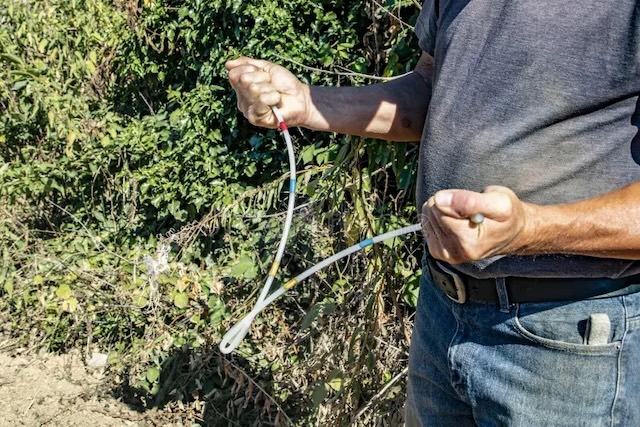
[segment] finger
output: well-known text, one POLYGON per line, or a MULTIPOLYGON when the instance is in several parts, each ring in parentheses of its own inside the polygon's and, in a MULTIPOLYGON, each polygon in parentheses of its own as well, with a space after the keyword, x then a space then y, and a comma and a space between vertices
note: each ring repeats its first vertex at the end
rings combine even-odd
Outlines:
POLYGON ((280 94, 275 91, 263 93, 258 97, 256 102, 249 106, 248 111, 248 119, 254 124, 262 124, 277 125, 277 120, 273 114, 271 107, 277 105, 280 101, 280 94))
POLYGON ((252 74, 266 74, 267 79, 269 75, 263 71, 263 70, 252 65, 243 65, 237 67, 230 70, 228 74, 228 78, 231 84, 234 88, 243 83, 245 84, 249 84, 253 82, 252 74))
POLYGON ((439 218, 443 228, 450 231, 451 238, 443 243, 447 248, 451 258, 450 262, 455 263, 467 260, 475 260, 479 259, 483 252, 483 248, 481 231, 485 225, 478 225, 464 218, 460 219, 444 215, 439 218))
MULTIPOLYGON (((445 216, 435 205, 428 211, 428 220, 437 234, 440 247, 439 254, 439 258, 451 264, 457 263, 461 253, 464 253, 461 243, 465 240, 465 236, 458 234, 461 232, 460 225, 461 220, 452 218, 445 216)), ((468 224, 468 220, 462 220, 464 225, 468 224)))
POLYGON ((422 222, 422 229, 430 254, 435 258, 445 260, 449 257, 449 250, 445 247, 446 235, 433 213, 434 207, 434 201, 432 196, 423 206, 421 218, 422 222))
POLYGON ((442 260, 452 264, 451 252, 450 248, 448 248, 441 238, 442 235, 437 228, 436 228, 430 223, 426 223, 423 228, 423 232, 426 236, 425 238, 428 250, 430 255, 434 258, 442 260))
POLYGON ((460 219, 467 219, 479 213, 488 218, 498 221, 505 221, 510 218, 512 211, 512 198, 510 194, 504 191, 504 187, 491 187, 490 191, 483 193, 479 193, 466 190, 444 190, 440 191, 434 196, 435 200, 435 204, 439 211, 443 214, 450 217, 460 219))
POLYGON ((245 109, 244 111, 245 103, 242 97, 238 96, 237 97, 237 109, 243 113, 244 115, 245 109))
POLYGON ((428 222, 433 225, 434 230, 436 230, 441 241, 449 239, 450 235, 450 230, 441 220, 442 213, 439 210, 435 205, 435 197, 431 196, 425 204, 426 208, 424 212, 427 217, 428 222))
POLYGON ((499 192, 505 194, 510 195, 517 198, 516 194, 509 188, 502 186, 493 185, 491 186, 487 186, 483 191, 483 193, 495 192, 499 192))
POLYGON ((269 82, 261 82, 259 83, 253 83, 247 87, 240 88, 236 89, 236 93, 238 102, 238 107, 246 116, 248 112, 249 107, 253 107, 254 111, 257 106, 257 114, 260 115, 265 114, 271 106, 279 104, 281 95, 269 82))
POLYGON ((262 71, 257 71, 240 75, 238 83, 238 87, 246 91, 250 91, 254 85, 268 84, 272 86, 270 83, 271 79, 270 75, 262 71))
POLYGON ((278 93, 274 86, 268 81, 264 81, 260 82, 255 82, 249 85, 246 89, 246 93, 250 101, 251 102, 255 103, 260 101, 260 97, 268 93, 278 93))
POLYGON ((233 60, 230 60, 225 63, 225 69, 230 70, 239 66, 247 65, 251 65, 257 68, 262 69, 268 68, 273 64, 268 61, 241 56, 242 57, 237 58, 233 60))
POLYGON ((424 215, 422 222, 422 232, 429 252, 432 257, 436 258, 441 259, 441 250, 442 246, 439 240, 438 235, 433 226, 424 215))

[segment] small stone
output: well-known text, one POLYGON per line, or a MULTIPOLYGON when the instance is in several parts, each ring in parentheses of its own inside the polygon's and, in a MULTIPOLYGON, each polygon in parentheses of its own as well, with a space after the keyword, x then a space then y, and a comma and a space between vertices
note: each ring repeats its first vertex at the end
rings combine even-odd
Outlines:
POLYGON ((108 354, 93 352, 90 357, 87 357, 86 362, 87 366, 93 368, 102 368, 106 366, 107 366, 108 360, 108 354))

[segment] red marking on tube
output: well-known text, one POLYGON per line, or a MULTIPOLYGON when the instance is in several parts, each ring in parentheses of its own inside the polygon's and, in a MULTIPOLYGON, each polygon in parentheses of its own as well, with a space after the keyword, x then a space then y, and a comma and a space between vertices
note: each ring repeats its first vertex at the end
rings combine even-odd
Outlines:
POLYGON ((288 129, 286 123, 283 121, 279 123, 279 126, 282 132, 286 131, 288 129))

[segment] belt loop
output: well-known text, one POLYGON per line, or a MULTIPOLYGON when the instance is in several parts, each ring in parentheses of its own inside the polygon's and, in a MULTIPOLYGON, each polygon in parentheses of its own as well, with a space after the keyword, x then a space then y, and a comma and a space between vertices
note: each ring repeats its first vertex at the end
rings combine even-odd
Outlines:
POLYGON ((510 313, 510 304, 506 286, 505 277, 500 277, 495 279, 496 283, 496 288, 500 309, 501 312, 506 313, 510 313))

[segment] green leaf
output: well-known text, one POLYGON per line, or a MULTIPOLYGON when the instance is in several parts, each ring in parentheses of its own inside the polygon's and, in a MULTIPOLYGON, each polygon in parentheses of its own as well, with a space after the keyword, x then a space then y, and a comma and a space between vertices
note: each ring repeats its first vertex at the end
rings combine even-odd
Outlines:
POLYGON ((323 301, 311 307, 307 313, 304 317, 301 323, 301 329, 304 330, 310 327, 315 319, 320 313, 331 314, 335 309, 335 303, 331 302, 327 302, 323 301))
POLYGON ((316 150, 314 146, 308 146, 304 147, 299 155, 299 159, 300 157, 305 165, 306 164, 310 163, 313 159, 316 153, 316 150))
POLYGON ((254 278, 257 274, 257 268, 252 258, 246 255, 244 255, 230 268, 229 273, 232 277, 244 277, 248 279, 254 278))
POLYGON ((4 291, 10 296, 12 295, 14 288, 13 281, 11 280, 6 280, 3 287, 4 291))
POLYGON ((315 409, 319 407, 325 398, 327 394, 327 391, 324 383, 322 383, 315 386, 312 392, 311 401, 312 399, 312 407, 315 409))
POLYGON ((146 373, 146 379, 151 383, 153 383, 157 381, 160 375, 160 371, 159 368, 154 366, 154 367, 149 368, 146 373))
POLYGON ((140 295, 135 295, 134 297, 133 295, 132 302, 133 304, 140 308, 144 308, 148 303, 148 301, 144 296, 140 295))
POLYGON ((68 284, 63 284, 59 286, 55 292, 56 296, 61 299, 66 300, 70 298, 73 294, 73 292, 68 284))
POLYGON ((75 312, 78 306, 78 302, 76 298, 72 297, 71 297, 67 299, 66 300, 65 298, 61 304, 61 308, 65 311, 71 313, 75 312))
POLYGON ((8 53, 2 53, 1 55, 0 53, 0 58, 1 58, 16 65, 23 65, 23 62, 21 58, 15 55, 8 53))
POLYGON ((342 389, 343 385, 343 378, 341 377, 336 377, 332 379, 327 383, 334 391, 339 391, 342 389))
POLYGON ((174 296, 174 305, 179 308, 184 308, 188 306, 189 304, 189 299, 188 294, 180 292, 176 292, 174 296))
POLYGON ((12 89, 15 91, 17 91, 23 88, 27 85, 28 81, 29 80, 22 80, 15 83, 14 84, 12 89))

